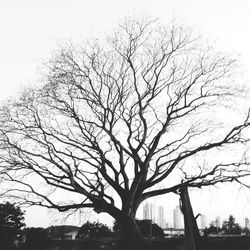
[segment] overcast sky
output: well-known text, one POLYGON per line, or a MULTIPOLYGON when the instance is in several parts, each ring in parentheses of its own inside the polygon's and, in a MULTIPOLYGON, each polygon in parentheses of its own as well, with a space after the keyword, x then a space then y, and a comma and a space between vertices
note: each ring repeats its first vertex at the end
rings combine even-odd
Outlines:
MULTIPOLYGON (((243 73, 238 81, 248 83, 250 68, 250 2, 246 0, 171 0, 129 0, 123 1, 115 0, 9 0, 0 0, 0 101, 4 100, 11 95, 17 95, 22 86, 35 84, 38 77, 37 72, 42 61, 46 60, 54 49, 61 43, 68 40, 79 41, 109 33, 115 28, 118 21, 124 17, 130 15, 136 16, 147 15, 153 18, 159 18, 162 23, 166 23, 174 17, 179 21, 193 27, 199 33, 203 34, 210 42, 218 47, 240 58, 243 73)), ((202 192, 196 191, 192 193, 192 197, 195 210, 206 214, 211 217, 218 215, 225 218, 232 212, 242 224, 245 216, 250 217, 249 197, 246 192, 235 188, 229 187, 213 191, 206 190, 202 192), (231 191, 225 193, 225 189, 231 191), (205 200, 202 205, 201 200, 205 200)), ((26 222, 28 226, 46 226, 50 223, 55 223, 51 219, 52 215, 47 216, 47 210, 29 209, 27 213, 26 222)), ((167 200, 169 214, 167 218, 172 219, 172 210, 178 201, 176 197, 167 200)))

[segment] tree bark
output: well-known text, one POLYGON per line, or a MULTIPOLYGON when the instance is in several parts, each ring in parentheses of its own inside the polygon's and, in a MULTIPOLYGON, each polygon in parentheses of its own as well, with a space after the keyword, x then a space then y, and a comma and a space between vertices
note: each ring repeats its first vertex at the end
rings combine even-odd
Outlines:
POLYGON ((132 216, 124 216, 122 219, 118 220, 121 226, 122 246, 122 249, 127 250, 136 250, 143 249, 143 245, 145 244, 146 240, 144 236, 142 234, 138 227, 134 216, 130 215, 132 216))
POLYGON ((180 190, 181 209, 184 216, 185 236, 185 238, 186 250, 201 250, 201 239, 195 217, 194 216, 189 196, 187 186, 183 186, 180 190))

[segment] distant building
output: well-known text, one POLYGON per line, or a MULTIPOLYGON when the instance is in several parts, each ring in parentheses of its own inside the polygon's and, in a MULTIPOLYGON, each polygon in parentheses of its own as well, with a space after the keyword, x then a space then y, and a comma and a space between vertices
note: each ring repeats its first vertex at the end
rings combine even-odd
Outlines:
POLYGON ((75 240, 77 235, 80 228, 75 226, 67 225, 62 225, 58 226, 51 226, 46 229, 49 238, 55 240, 75 240))
POLYGON ((176 237, 174 236, 184 235, 184 228, 176 229, 178 228, 166 228, 162 231, 164 231, 165 236, 170 237, 176 237))
POLYGON ((149 204, 150 203, 146 203, 143 207, 143 220, 149 220, 150 218, 150 214, 149 209, 150 211, 149 204))
POLYGON ((156 221, 156 217, 155 204, 151 203, 150 204, 149 208, 150 206, 150 218, 154 224, 156 221))
POLYGON ((164 208, 163 206, 159 206, 158 209, 157 220, 157 224, 162 228, 166 227, 165 226, 165 221, 164 212, 164 208))
POLYGON ((201 216, 200 214, 200 229, 205 229, 206 225, 206 217, 203 213, 201 216))
POLYGON ((143 207, 143 220, 152 220, 154 223, 155 219, 155 208, 154 204, 150 203, 146 203, 143 207))
POLYGON ((175 206, 177 207, 173 210, 173 225, 175 229, 179 229, 183 227, 183 220, 182 216, 183 217, 179 206, 175 206))
POLYGON ((217 216, 215 220, 215 226, 219 228, 221 228, 221 220, 220 216, 217 216))
POLYGON ((245 228, 250 228, 249 225, 250 227, 249 220, 248 218, 245 218, 245 228))
POLYGON ((64 234, 63 236, 64 240, 75 240, 78 233, 78 230, 75 230, 64 234))

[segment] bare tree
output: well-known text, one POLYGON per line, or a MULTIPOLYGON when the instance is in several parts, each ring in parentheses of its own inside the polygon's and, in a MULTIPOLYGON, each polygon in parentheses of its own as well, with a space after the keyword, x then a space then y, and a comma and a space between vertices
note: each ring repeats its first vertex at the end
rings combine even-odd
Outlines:
POLYGON ((11 196, 23 203, 57 209, 62 212, 71 209, 91 207, 97 212, 104 212, 109 214, 121 224, 123 236, 135 242, 142 242, 143 238, 135 222, 136 210, 145 199, 173 192, 177 194, 182 187, 201 187, 235 180, 248 174, 245 144, 249 141, 244 134, 249 125, 249 114, 242 107, 241 114, 227 120, 219 115, 228 110, 239 92, 231 80, 231 75, 235 61, 208 48, 201 49, 199 40, 193 39, 190 31, 179 27, 161 27, 157 23, 144 20, 127 19, 119 26, 119 30, 104 42, 87 43, 82 46, 67 46, 54 54, 43 77, 43 87, 26 91, 18 100, 12 101, 1 107, 0 120, 0 152, 2 177, 8 185, 8 189, 3 194, 11 196))

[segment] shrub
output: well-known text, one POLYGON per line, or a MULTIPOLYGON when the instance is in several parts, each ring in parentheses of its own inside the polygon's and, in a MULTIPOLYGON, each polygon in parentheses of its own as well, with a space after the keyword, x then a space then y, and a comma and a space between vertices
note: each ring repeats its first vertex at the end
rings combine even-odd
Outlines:
POLYGON ((112 231, 109 228, 109 227, 104 224, 98 222, 94 222, 92 223, 88 221, 87 223, 83 224, 81 228, 79 230, 77 236, 77 238, 81 239, 84 238, 93 238, 106 236, 110 236, 112 235, 112 231))

